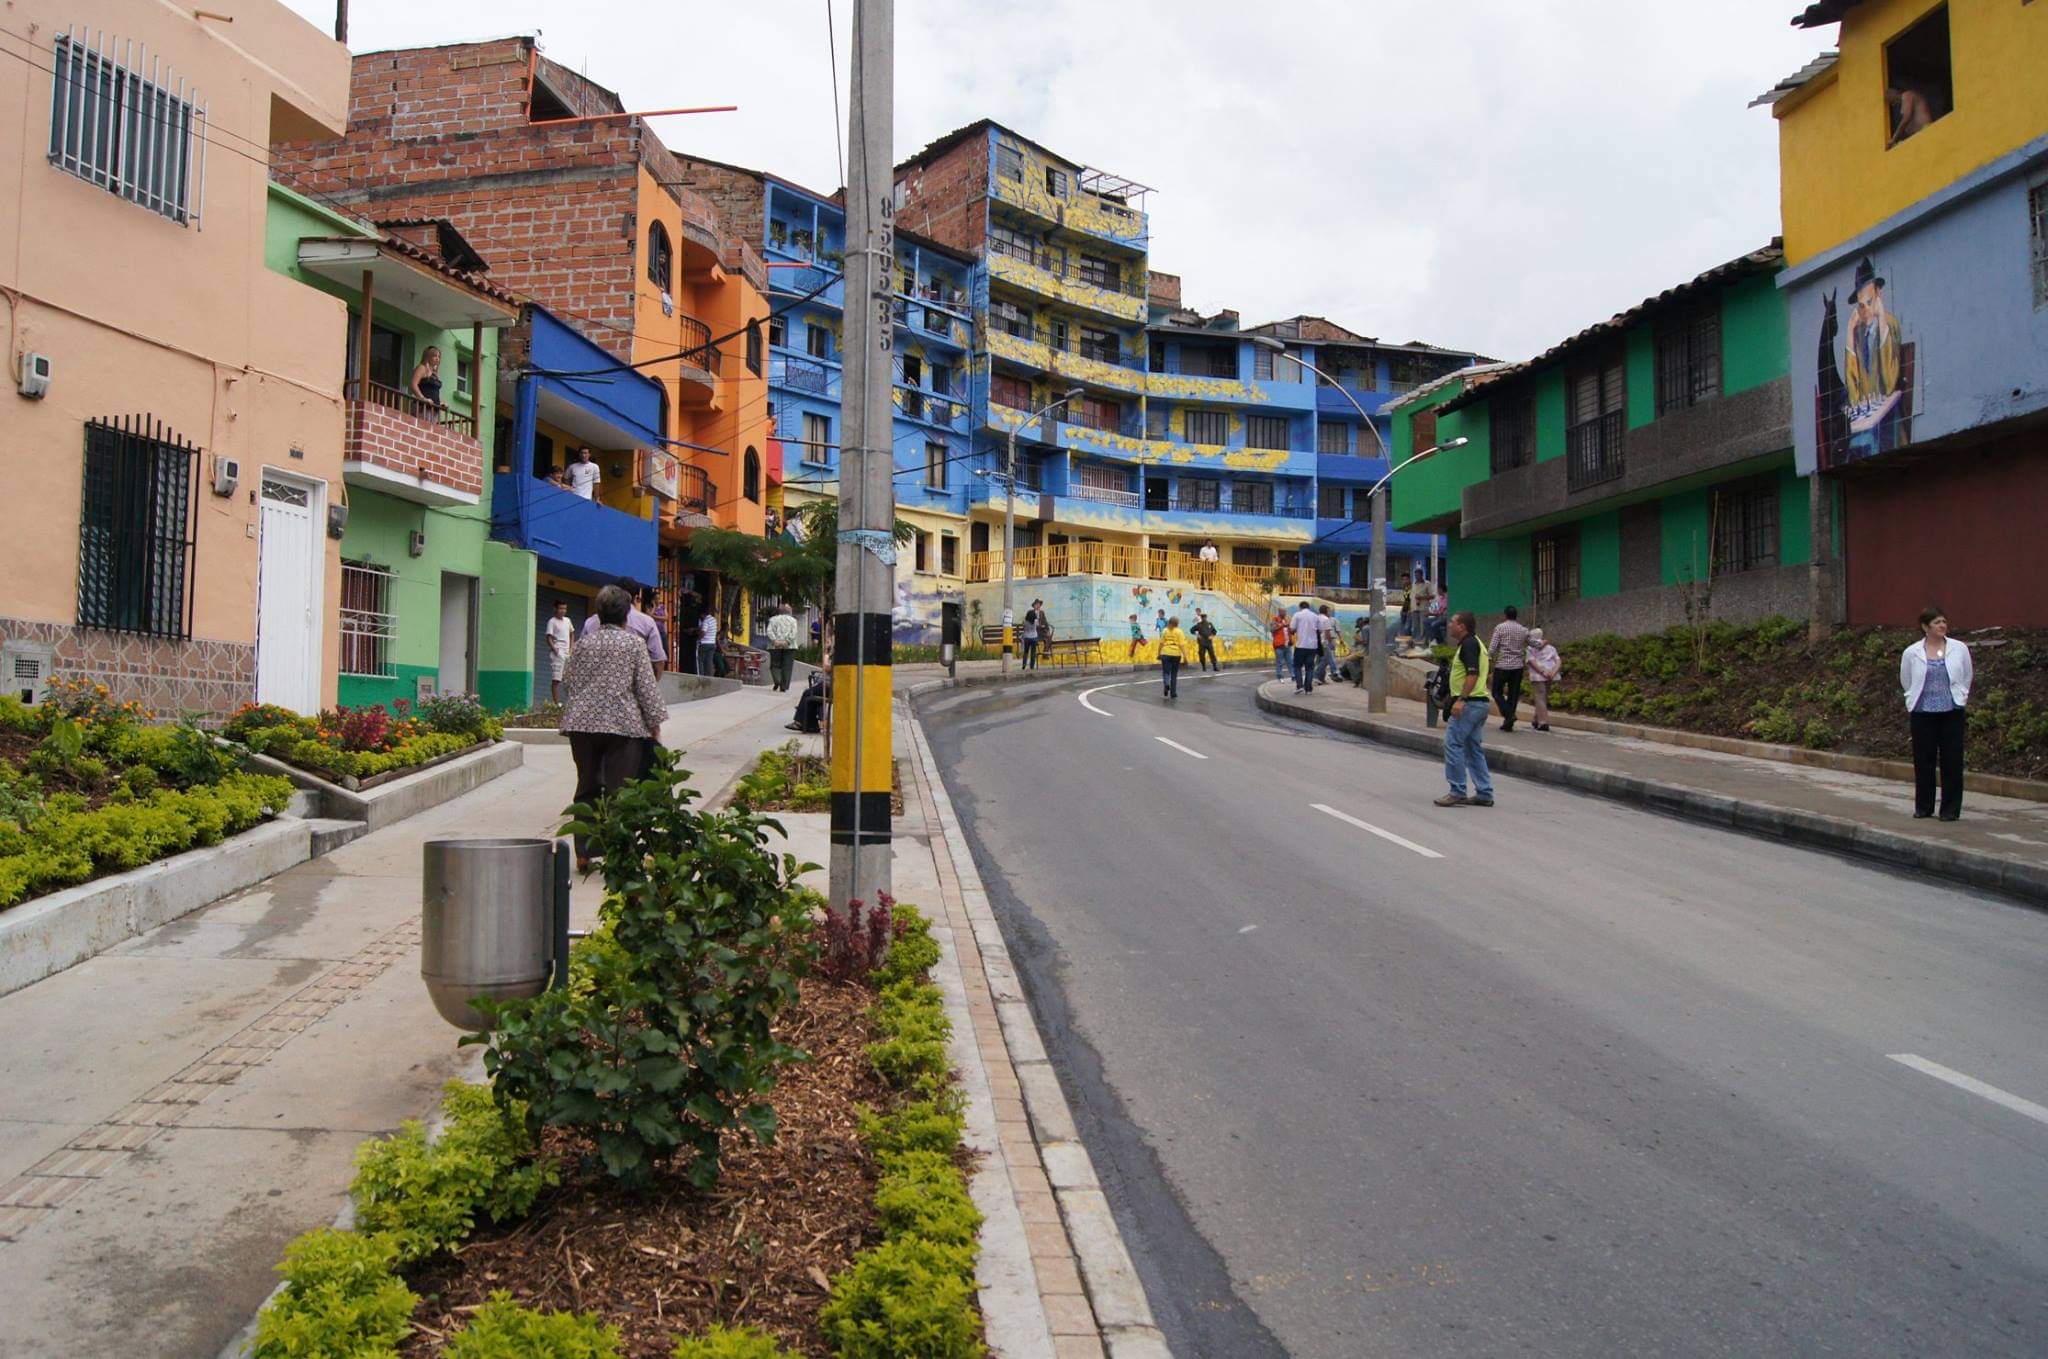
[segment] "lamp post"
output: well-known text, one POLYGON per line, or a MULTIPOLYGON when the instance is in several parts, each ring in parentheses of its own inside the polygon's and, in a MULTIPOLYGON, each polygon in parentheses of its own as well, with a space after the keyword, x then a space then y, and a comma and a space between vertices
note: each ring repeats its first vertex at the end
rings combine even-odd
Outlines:
MULTIPOLYGON (((1007 484, 1004 535, 1004 581, 1002 619, 1003 637, 1001 661, 1002 678, 1007 678, 1013 646, 1014 541, 1016 478, 1016 425, 1007 431, 1005 474, 1007 484)), ((1068 390, 1056 400, 1040 408, 1021 423, 1026 425, 1034 423, 1050 412, 1079 397, 1083 390, 1077 387, 1068 390)))

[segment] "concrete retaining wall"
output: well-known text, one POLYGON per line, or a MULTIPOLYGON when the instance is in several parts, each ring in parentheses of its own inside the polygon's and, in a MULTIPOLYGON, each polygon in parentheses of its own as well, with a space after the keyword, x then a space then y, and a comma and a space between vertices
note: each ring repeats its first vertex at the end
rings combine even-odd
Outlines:
POLYGON ((321 816, 364 823, 366 833, 462 795, 524 763, 524 745, 509 739, 361 792, 351 792, 283 762, 260 755, 250 755, 250 764, 264 772, 282 775, 318 797, 321 816))

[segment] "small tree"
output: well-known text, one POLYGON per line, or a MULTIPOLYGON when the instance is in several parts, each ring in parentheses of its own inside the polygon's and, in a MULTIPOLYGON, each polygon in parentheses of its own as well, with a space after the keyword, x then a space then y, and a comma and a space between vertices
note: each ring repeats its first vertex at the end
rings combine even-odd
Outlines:
POLYGON ((1710 495, 1710 506, 1706 553, 1702 562, 1698 531, 1693 530, 1689 557, 1681 576, 1681 599, 1686 627, 1691 641, 1695 675, 1705 673, 1713 618, 1712 605, 1718 538, 1718 526, 1721 507, 1719 497, 1710 495))

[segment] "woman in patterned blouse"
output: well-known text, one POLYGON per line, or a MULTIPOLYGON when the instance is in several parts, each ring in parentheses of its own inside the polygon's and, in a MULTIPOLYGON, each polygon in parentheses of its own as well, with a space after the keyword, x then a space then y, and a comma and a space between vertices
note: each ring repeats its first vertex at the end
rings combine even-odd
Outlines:
MULTIPOLYGON (((667 711, 645 642, 624 627, 632 605, 631 595, 617 586, 606 586, 597 596, 598 631, 584 639, 571 653, 564 680, 564 698, 559 730, 568 736, 577 771, 576 803, 591 803, 644 772, 649 740, 657 740, 667 711)), ((579 869, 590 868, 587 837, 577 836, 576 851, 579 869)))

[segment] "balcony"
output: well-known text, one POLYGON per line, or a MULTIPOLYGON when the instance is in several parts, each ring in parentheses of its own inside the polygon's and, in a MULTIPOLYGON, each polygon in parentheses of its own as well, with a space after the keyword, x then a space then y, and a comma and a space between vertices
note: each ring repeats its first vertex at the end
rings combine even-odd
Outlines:
POLYGON ((1326 383, 1318 383, 1315 388, 1316 409, 1319 415, 1348 417, 1354 420, 1358 418, 1358 406, 1363 406, 1368 413, 1376 413, 1394 395, 1389 391, 1347 384, 1342 389, 1326 383))
POLYGON ((1037 332, 1027 335, 1018 335, 992 326, 988 335, 988 346, 990 354, 1063 377, 1072 382, 1079 382, 1134 396, 1145 390, 1146 378, 1140 359, 1119 357, 1087 357, 1051 347, 1049 335, 1037 332))
POLYGON ((703 468, 678 462, 676 466, 676 480, 671 512, 663 516, 664 523, 680 527, 703 527, 712 525, 711 510, 718 503, 716 485, 703 468))
MULTIPOLYGON (((1274 585, 1283 593, 1301 595, 1313 587, 1313 572, 1307 568, 1280 566, 1238 566, 1228 563, 1203 563, 1194 556, 1164 548, 1144 549, 1134 544, 1082 542, 1017 548, 1014 567, 1016 578, 1027 580, 1090 574, 1158 581, 1179 580, 1250 601, 1265 599, 1274 585)), ((969 583, 997 581, 1005 576, 1004 554, 999 550, 970 554, 966 576, 969 583)))
POLYGON ((1057 263, 1048 252, 991 240, 987 255, 990 278, 1086 312, 1126 324, 1141 323, 1147 312, 1146 286, 1143 270, 1134 268, 1116 277, 1088 273, 1057 263))
POLYGON ((1141 503, 1140 495, 1133 491, 1082 484, 1070 486, 1068 494, 1074 499, 1137 509, 1141 503))
MULTIPOLYGON (((1099 173, 1083 169, 1077 173, 1074 191, 1068 196, 1057 196, 1045 190, 1042 176, 1030 182, 997 174, 990 177, 990 193, 994 198, 1041 221, 1137 251, 1147 248, 1147 217, 1141 212, 1078 186, 1099 173)), ((1029 163, 1027 173, 1043 169, 1037 163, 1029 163)), ((1141 186, 1131 185, 1132 191, 1141 191, 1141 186)), ((1104 184, 1105 192, 1116 185, 1104 184)))
POLYGON ((524 473, 500 471, 493 480, 493 536, 535 552, 540 571, 598 585, 609 584, 624 575, 646 582, 654 579, 657 553, 657 530, 654 521, 620 511, 524 473))
POLYGON ((779 305, 798 298, 807 298, 809 304, 837 309, 843 307, 844 277, 838 269, 807 262, 811 257, 771 248, 771 253, 775 255, 784 267, 776 267, 770 272, 772 295, 779 305))
POLYGON ((723 371, 725 356, 719 347, 711 343, 711 329, 704 321, 679 312, 675 319, 679 325, 682 354, 678 364, 678 399, 680 404, 695 405, 709 402, 716 394, 718 381, 723 371))
POLYGON ((1622 433, 1622 412, 1616 410, 1568 427, 1566 441, 1567 472, 1566 477, 1567 490, 1573 492, 1618 479, 1623 475, 1622 433))
POLYGON ((770 386, 824 396, 836 396, 839 386, 837 365, 829 365, 816 359, 785 352, 775 352, 770 355, 768 378, 770 386))
POLYGON ((481 501, 483 454, 470 417, 459 417, 396 388, 352 378, 345 384, 347 423, 344 450, 345 482, 430 506, 474 505, 481 501))

